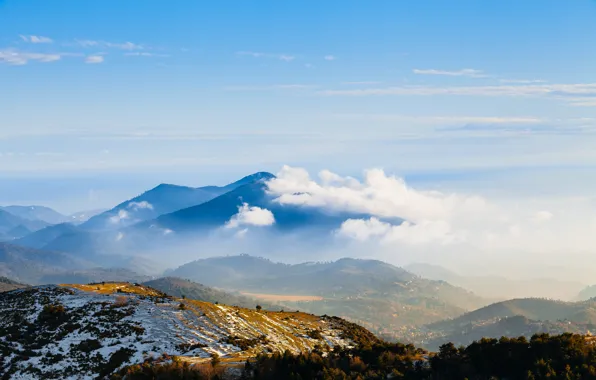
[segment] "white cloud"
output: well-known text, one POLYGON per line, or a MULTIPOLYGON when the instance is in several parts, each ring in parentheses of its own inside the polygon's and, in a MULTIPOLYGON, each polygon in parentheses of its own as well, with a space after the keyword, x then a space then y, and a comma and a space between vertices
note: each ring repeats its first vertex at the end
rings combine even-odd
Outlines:
POLYGON ((119 43, 115 43, 105 42, 105 44, 107 47, 119 49, 124 50, 140 50, 144 48, 143 46, 130 42, 119 43))
POLYGON ((379 84, 382 82, 376 81, 346 81, 348 82, 343 82, 340 84, 345 85, 368 85, 379 84))
POLYGON ((550 120, 532 116, 520 116, 516 117, 498 116, 415 116, 395 114, 337 114, 336 117, 350 119, 380 121, 402 122, 441 126, 457 124, 496 124, 521 125, 545 123, 550 120))
POLYGON ((537 223, 541 223, 550 221, 554 216, 551 212, 542 210, 536 213, 532 219, 532 221, 536 222, 537 223))
POLYGON ((591 98, 572 98, 566 99, 569 103, 569 105, 579 107, 596 107, 596 96, 595 96, 591 98))
POLYGON ((24 65, 31 61, 44 62, 44 63, 57 61, 61 59, 61 54, 55 54, 37 53, 25 52, 14 50, 0 50, 0 63, 5 63, 11 65, 24 65))
POLYGON ((20 35, 19 37, 24 41, 29 43, 40 44, 49 43, 53 43, 52 39, 48 37, 32 35, 20 35))
POLYGON ((488 76, 482 72, 484 71, 473 69, 464 69, 453 71, 444 70, 428 69, 414 69, 413 73, 420 75, 432 75, 455 76, 459 76, 475 78, 483 78, 488 76))
POLYGON ((254 206, 250 206, 245 203, 238 208, 238 213, 231 218, 226 224, 226 228, 236 228, 242 226, 269 226, 275 224, 275 219, 273 213, 269 210, 254 206))
POLYGON ((91 55, 93 56, 88 56, 85 58, 85 62, 89 64, 96 64, 104 62, 104 57, 100 55, 91 55))
POLYGON ((130 202, 127 206, 128 209, 132 209, 133 211, 137 211, 140 209, 146 209, 153 210, 154 208, 152 204, 146 201, 142 201, 140 202, 130 202))
POLYGON ((130 52, 123 55, 127 56, 131 56, 150 57, 169 57, 169 55, 165 54, 161 54, 145 52, 130 52))
POLYGON ((596 83, 579 83, 575 84, 536 84, 514 85, 468 86, 449 86, 445 87, 435 86, 407 86, 376 88, 329 90, 319 91, 319 94, 329 96, 428 96, 442 95, 465 96, 510 97, 548 97, 565 101, 571 105, 586 106, 592 106, 596 100, 596 83))
POLYGON ((313 89, 319 86, 314 85, 300 84, 274 84, 276 85, 254 86, 231 86, 225 87, 225 90, 230 91, 257 91, 278 90, 296 90, 313 89))
POLYGON ((122 50, 141 50, 145 49, 145 46, 130 42, 118 43, 102 41, 90 40, 75 40, 75 43, 80 46, 85 48, 98 47, 110 48, 122 50))
POLYGON ((130 217, 128 212, 124 210, 119 210, 117 214, 113 216, 110 217, 109 220, 112 224, 116 224, 120 223, 120 221, 127 219, 130 217))
POLYGON ((469 258, 490 252, 499 255, 527 253, 526 259, 533 257, 541 258, 548 254, 554 260, 564 252, 583 253, 589 254, 596 243, 596 217, 593 212, 596 200, 592 198, 573 198, 530 200, 491 200, 480 196, 415 189, 407 185, 403 179, 386 175, 383 171, 376 169, 366 171, 362 181, 325 171, 319 174, 320 179, 314 181, 306 170, 284 166, 276 178, 267 182, 268 188, 275 201, 281 204, 324 209, 331 212, 345 212, 368 215, 364 217, 347 219, 336 232, 338 236, 351 240, 356 244, 378 244, 386 252, 410 253, 415 252, 436 252, 437 257, 447 253, 469 258), (418 246, 422 251, 395 250, 399 247, 413 249, 418 246))
POLYGON ((248 231, 248 228, 244 228, 236 232, 234 235, 237 238, 243 238, 247 235, 248 231))
POLYGON ((115 240, 117 241, 121 241, 125 236, 124 233, 120 232, 117 235, 115 240))
POLYGON ((360 241, 367 241, 372 238, 376 238, 384 236, 388 234, 392 227, 389 223, 382 222, 378 218, 372 217, 369 219, 349 219, 343 222, 337 234, 344 236, 360 241))
POLYGON ((267 182, 269 192, 276 197, 276 201, 283 204, 319 207, 336 211, 346 211, 356 213, 364 213, 380 217, 391 218, 403 218, 412 222, 419 222, 423 220, 450 219, 455 209, 466 212, 486 208, 486 203, 481 197, 464 197, 453 194, 445 194, 429 191, 418 191, 407 186, 404 180, 393 176, 387 176, 381 169, 372 169, 365 172, 365 178, 363 183, 349 177, 342 177, 324 170, 320 175, 322 180, 320 184, 311 179, 307 171, 303 169, 284 166, 277 177, 267 182))
POLYGON ((363 242, 373 239, 377 239, 386 244, 398 242, 410 245, 418 245, 430 243, 448 244, 465 241, 465 236, 462 235, 458 236, 452 233, 450 225, 444 221, 425 221, 415 224, 404 222, 398 225, 393 225, 382 221, 372 216, 370 219, 349 219, 345 221, 337 232, 339 236, 343 236, 363 242))
POLYGON ((324 56, 324 59, 328 61, 332 61, 338 59, 335 56, 331 55, 328 55, 324 56))
POLYGON ((296 59, 297 58, 293 55, 289 54, 270 53, 266 53, 249 51, 240 51, 235 53, 237 54, 235 55, 243 56, 247 56, 255 58, 271 58, 281 60, 286 62, 290 62, 296 59))
POLYGON ((100 42, 99 41, 89 40, 75 40, 76 44, 77 44, 82 47, 86 48, 90 47, 94 47, 99 46, 100 42))
POLYGON ((499 81, 502 83, 524 84, 540 83, 544 83, 547 81, 543 80, 536 80, 516 79, 500 79, 499 81))

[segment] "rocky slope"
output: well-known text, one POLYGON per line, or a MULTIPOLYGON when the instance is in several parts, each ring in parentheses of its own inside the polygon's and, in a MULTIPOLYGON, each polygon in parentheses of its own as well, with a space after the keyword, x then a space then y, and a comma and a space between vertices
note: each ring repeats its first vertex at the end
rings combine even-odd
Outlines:
POLYGON ((0 378, 23 379, 83 379, 102 378, 125 366, 166 354, 191 363, 202 363, 217 354, 229 364, 240 363, 260 353, 281 352, 288 350, 295 353, 309 351, 315 348, 328 350, 338 345, 345 347, 363 339, 375 339, 368 331, 337 318, 322 317, 296 312, 269 312, 176 298, 145 286, 126 283, 109 283, 93 285, 51 286, 22 289, 0 294, 0 378))

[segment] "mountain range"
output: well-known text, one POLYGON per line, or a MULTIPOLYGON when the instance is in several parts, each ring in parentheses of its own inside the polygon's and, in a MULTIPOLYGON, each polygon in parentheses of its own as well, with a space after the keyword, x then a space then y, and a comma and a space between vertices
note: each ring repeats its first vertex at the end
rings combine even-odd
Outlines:
POLYGON ((207 236, 216 231, 225 231, 229 234, 242 233, 248 226, 257 229, 254 233, 285 235, 298 231, 309 236, 312 241, 328 239, 331 233, 338 228, 345 219, 367 217, 359 214, 330 212, 317 208, 282 205, 268 191, 266 182, 275 176, 265 172, 258 172, 225 186, 210 186, 195 188, 171 185, 160 185, 109 210, 93 217, 81 225, 65 224, 52 225, 19 238, 15 243, 34 248, 88 255, 133 255, 139 252, 151 252, 164 246, 172 247, 188 240, 207 236), (229 223, 242 212, 254 210, 271 213, 271 222, 265 229, 241 219, 234 226, 229 223))
POLYGON ((121 203, 109 210, 94 216, 80 226, 85 229, 116 229, 159 217, 159 216, 204 203, 244 185, 255 182, 272 178, 273 174, 262 172, 257 172, 225 186, 208 186, 196 188, 167 184, 162 184, 136 197, 121 203))
POLYGON ((167 275, 190 279, 210 286, 242 292, 253 297, 280 302, 288 306, 315 313, 341 316, 362 324, 373 331, 382 331, 394 329, 396 334, 410 326, 433 322, 449 316, 453 317, 487 304, 487 301, 461 288, 455 287, 445 282, 426 280, 402 269, 380 261, 372 260, 344 259, 332 262, 308 263, 289 265, 247 255, 201 259, 184 265, 168 273, 167 275))
POLYGON ((592 300, 577 302, 569 302, 540 298, 524 298, 498 302, 464 314, 458 317, 448 319, 423 326, 414 342, 430 349, 437 349, 440 345, 449 342, 459 345, 467 345, 483 337, 513 337, 524 336, 528 338, 537 333, 561 334, 566 332, 585 334, 596 331, 596 300, 592 300))
POLYGON ((0 209, 0 241, 6 241, 21 237, 50 225, 46 222, 41 220, 32 220, 20 217, 9 212, 4 209, 0 209))

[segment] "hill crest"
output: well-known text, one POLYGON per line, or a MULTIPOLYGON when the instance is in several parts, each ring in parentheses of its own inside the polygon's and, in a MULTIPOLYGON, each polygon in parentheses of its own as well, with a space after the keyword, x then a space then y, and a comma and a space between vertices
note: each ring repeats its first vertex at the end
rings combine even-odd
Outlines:
POLYGON ((192 363, 208 361, 213 354, 227 361, 240 363, 260 353, 271 352, 308 352, 317 347, 328 351, 335 346, 348 347, 354 344, 354 338, 370 335, 367 331, 336 318, 320 317, 298 312, 267 312, 176 298, 142 285, 125 283, 86 284, 37 287, 0 294, 0 342, 13 341, 29 354, 23 355, 11 345, 2 345, 9 352, 0 361, 0 375, 27 377, 89 378, 106 376, 127 365, 141 363, 149 357, 167 354, 192 363), (67 356, 62 354, 64 349, 70 350, 67 356))

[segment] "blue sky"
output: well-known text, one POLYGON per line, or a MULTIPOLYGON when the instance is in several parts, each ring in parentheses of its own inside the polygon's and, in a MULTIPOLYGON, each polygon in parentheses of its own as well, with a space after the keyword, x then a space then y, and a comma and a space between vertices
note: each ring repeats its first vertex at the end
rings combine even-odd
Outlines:
POLYGON ((118 0, 84 1, 0 0, 0 173, 5 185, 0 192, 1 203, 39 201, 65 208, 105 206, 162 181, 193 185, 223 183, 257 170, 277 171, 284 163, 316 171, 326 168, 348 175, 359 175, 365 168, 380 167, 424 185, 487 192, 503 187, 515 195, 538 193, 550 188, 554 194, 584 195, 596 189, 594 181, 596 109, 596 2, 591 0, 415 1, 122 1, 118 0), (30 194, 32 182, 38 187, 43 196, 30 194), (61 185, 78 190, 60 191, 61 185))

